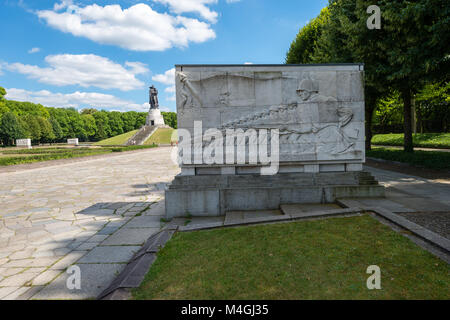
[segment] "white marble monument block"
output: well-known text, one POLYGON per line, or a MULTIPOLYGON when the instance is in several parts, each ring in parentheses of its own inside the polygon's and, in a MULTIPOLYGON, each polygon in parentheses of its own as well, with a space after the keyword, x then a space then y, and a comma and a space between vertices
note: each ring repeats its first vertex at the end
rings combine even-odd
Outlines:
MULTIPOLYGON (((287 163, 295 165, 320 165, 331 164, 335 166, 322 166, 326 172, 345 168, 348 163, 361 164, 365 161, 364 140, 364 103, 363 66, 359 64, 343 64, 341 65, 301 65, 297 66, 285 65, 176 65, 176 86, 178 125, 179 129, 188 129, 194 136, 194 121, 201 122, 203 132, 213 128, 222 132, 224 136, 227 129, 241 129, 245 131, 251 129, 279 129, 280 164, 287 163)), ((196 167, 211 166, 210 164, 196 162, 196 167)), ((358 167, 353 165, 352 172, 358 167)))
POLYGON ((69 145, 73 145, 78 146, 79 144, 79 139, 77 138, 73 138, 71 139, 67 139, 67 144, 69 145))
POLYGON ((33 149, 32 148, 31 139, 17 139, 16 142, 16 147, 23 148, 33 149))
POLYGON ((362 64, 332 64, 328 65, 176 65, 176 93, 179 143, 178 151, 181 174, 176 177, 166 191, 166 218, 185 216, 218 216, 234 210, 278 210, 281 204, 334 202, 337 197, 383 197, 384 190, 369 173, 362 171, 365 160, 364 103, 364 73, 362 64), (278 155, 276 170, 270 170, 273 166, 274 155, 278 155))

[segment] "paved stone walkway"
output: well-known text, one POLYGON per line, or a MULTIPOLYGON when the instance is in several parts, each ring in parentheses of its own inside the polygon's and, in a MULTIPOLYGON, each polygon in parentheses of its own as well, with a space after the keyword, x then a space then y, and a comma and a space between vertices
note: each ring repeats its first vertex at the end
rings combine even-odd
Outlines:
POLYGON ((123 155, 35 169, 0 174, 0 299, 78 299, 95 298, 116 276, 148 237, 160 229, 160 218, 164 213, 164 187, 180 170, 169 159, 171 148, 157 148, 123 155), (69 290, 66 285, 66 268, 74 263, 81 268, 81 290, 69 290))
POLYGON ((380 183, 386 187, 386 199, 382 200, 376 199, 359 200, 366 205, 373 206, 381 206, 406 218, 430 230, 450 239, 450 179, 429 179, 381 169, 365 166, 365 170, 370 171, 377 179, 380 183))

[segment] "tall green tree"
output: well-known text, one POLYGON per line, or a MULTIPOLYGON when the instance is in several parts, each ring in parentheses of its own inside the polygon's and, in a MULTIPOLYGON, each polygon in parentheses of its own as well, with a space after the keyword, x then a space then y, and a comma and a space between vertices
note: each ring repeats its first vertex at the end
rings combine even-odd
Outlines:
POLYGON ((366 149, 371 150, 372 128, 372 122, 375 110, 379 101, 390 91, 386 80, 386 73, 383 68, 379 68, 380 64, 385 63, 386 59, 380 52, 378 45, 382 42, 385 35, 383 30, 372 30, 368 29, 366 24, 368 16, 366 12, 368 6, 372 4, 371 1, 337 0, 331 0, 329 6, 329 11, 326 22, 322 27, 322 31, 319 38, 316 43, 316 47, 311 60, 316 63, 364 63, 365 77, 365 119, 366 149))
POLYGON ((25 115, 21 117, 26 125, 26 131, 28 132, 28 136, 32 141, 37 143, 40 142, 41 138, 41 129, 40 124, 38 120, 38 117, 32 114, 25 114, 25 115))
POLYGON ((164 119, 165 124, 175 129, 177 128, 177 114, 174 112, 161 112, 164 119))
POLYGON ((87 140, 95 136, 97 129, 97 128, 94 116, 91 114, 82 114, 81 117, 83 121, 84 130, 86 134, 85 140, 87 140))
POLYGON ((0 101, 3 100, 4 100, 4 98, 6 95, 6 90, 2 87, 0 85, 0 101))
POLYGON ((17 116, 12 112, 6 112, 2 117, 0 123, 0 139, 4 145, 13 145, 16 139, 24 138, 24 131, 21 125, 17 116))
POLYGON ((56 118, 50 116, 49 121, 52 127, 54 138, 55 141, 61 141, 63 137, 63 134, 62 129, 56 118))
POLYGON ((50 121, 43 117, 36 117, 37 120, 39 124, 40 130, 40 142, 45 143, 51 142, 55 139, 55 135, 51 124, 50 121))
POLYGON ((105 139, 111 136, 111 129, 109 125, 109 121, 107 112, 103 110, 97 112, 92 115, 95 119, 97 130, 94 136, 94 140, 96 140, 96 141, 105 139))
POLYGON ((300 29, 296 37, 292 43, 286 55, 285 64, 304 64, 311 63, 313 60, 317 42, 321 35, 323 27, 327 22, 329 16, 329 12, 327 7, 323 8, 318 16, 310 21, 310 22, 300 29))
POLYGON ((0 120, 2 116, 2 115, 10 111, 8 107, 7 107, 5 103, 5 99, 4 97, 6 94, 6 90, 2 87, 0 87, 0 120))
POLYGON ((123 131, 126 132, 128 132, 137 129, 136 126, 137 119, 138 115, 138 113, 134 111, 128 111, 130 112, 125 112, 121 114, 121 116, 123 124, 123 131))
POLYGON ((111 129, 111 135, 114 136, 124 133, 123 128, 123 123, 121 113, 116 111, 111 111, 113 112, 108 112, 108 119, 109 125, 111 129))
POLYGON ((440 79, 447 76, 450 68, 450 34, 449 30, 450 18, 450 7, 447 0, 429 0, 407 1, 381 0, 379 4, 383 18, 383 27, 386 31, 387 36, 383 43, 383 51, 387 58, 388 63, 382 66, 388 70, 387 78, 393 88, 400 92, 404 106, 404 151, 413 152, 411 115, 412 97, 429 81, 440 79))

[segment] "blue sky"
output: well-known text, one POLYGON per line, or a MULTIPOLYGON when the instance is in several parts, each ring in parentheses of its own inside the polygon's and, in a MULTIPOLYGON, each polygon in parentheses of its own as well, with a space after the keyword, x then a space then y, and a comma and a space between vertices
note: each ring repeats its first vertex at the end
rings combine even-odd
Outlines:
POLYGON ((0 85, 8 90, 7 98, 22 101, 30 101, 50 106, 83 108, 92 106, 100 109, 126 111, 133 110, 145 112, 148 108, 148 86, 154 84, 159 90, 160 109, 167 111, 175 111, 173 68, 175 64, 204 64, 283 63, 287 51, 299 28, 315 17, 326 4, 327 0, 118 0, 57 0, 0 0, 0 85))

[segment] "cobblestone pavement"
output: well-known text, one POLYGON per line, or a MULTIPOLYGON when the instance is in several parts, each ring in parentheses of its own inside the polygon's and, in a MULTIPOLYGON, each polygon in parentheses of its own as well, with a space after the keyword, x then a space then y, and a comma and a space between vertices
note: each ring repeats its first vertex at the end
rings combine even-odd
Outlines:
POLYGON ((179 171, 178 166, 169 161, 171 148, 157 148, 139 152, 42 168, 0 174, 0 299, 79 299, 94 298, 112 281, 147 238, 160 229, 160 220, 164 212, 164 187, 179 171), (66 281, 71 275, 65 271, 72 264, 79 266, 81 273, 81 289, 67 289, 66 281))

